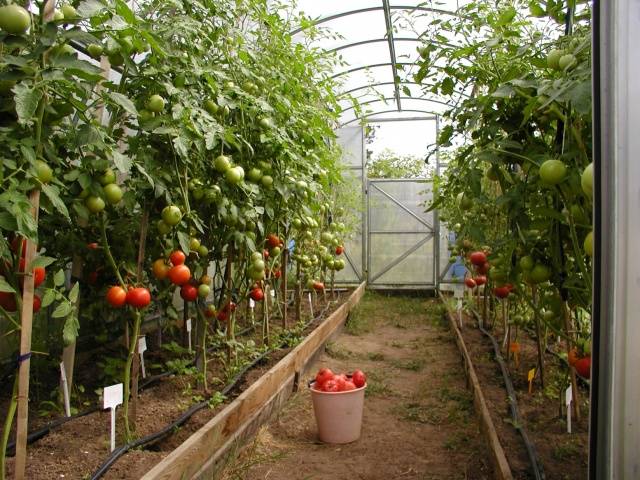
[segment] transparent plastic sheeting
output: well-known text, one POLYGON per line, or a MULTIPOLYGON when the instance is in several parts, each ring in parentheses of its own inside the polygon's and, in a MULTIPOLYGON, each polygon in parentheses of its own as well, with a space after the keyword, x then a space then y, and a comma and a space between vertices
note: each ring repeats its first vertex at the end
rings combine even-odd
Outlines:
POLYGON ((363 240, 364 222, 364 195, 363 191, 364 171, 365 155, 364 130, 362 126, 349 126, 337 131, 338 142, 342 149, 342 161, 344 182, 341 186, 345 191, 346 196, 351 200, 348 213, 348 223, 353 229, 350 238, 346 239, 344 258, 346 264, 345 269, 336 273, 335 280, 340 283, 360 283, 363 279, 363 256, 366 246, 363 240))
POLYGON ((368 217, 369 221, 368 240, 369 244, 368 257, 368 279, 371 286, 419 286, 434 285, 436 281, 434 216, 432 212, 425 212, 425 203, 432 199, 431 184, 421 180, 380 180, 370 179, 368 185, 368 217))

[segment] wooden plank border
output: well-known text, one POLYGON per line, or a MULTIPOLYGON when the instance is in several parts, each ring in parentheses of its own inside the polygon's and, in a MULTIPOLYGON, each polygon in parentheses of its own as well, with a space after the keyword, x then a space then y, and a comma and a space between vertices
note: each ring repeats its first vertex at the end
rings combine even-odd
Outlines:
POLYGON ((464 368, 474 396, 474 406, 480 421, 480 425, 490 450, 490 456, 494 473, 495 480, 513 480, 512 473, 489 411, 474 366, 460 330, 456 322, 456 318, 442 294, 438 291, 440 299, 447 309, 447 317, 457 345, 464 362, 464 368))
MULTIPOLYGON (((248 424, 260 416, 260 412, 276 400, 280 406, 283 396, 278 394, 283 385, 290 385, 286 399, 292 393, 295 382, 290 382, 293 378, 303 372, 309 360, 324 346, 327 341, 345 322, 351 309, 360 301, 365 291, 365 283, 362 283, 340 307, 335 311, 300 344, 212 419, 142 477, 142 480, 171 480, 194 479, 207 473, 216 459, 221 457, 223 448, 232 446, 235 434, 247 428, 248 424)), ((253 428, 257 425, 254 421, 253 428)))

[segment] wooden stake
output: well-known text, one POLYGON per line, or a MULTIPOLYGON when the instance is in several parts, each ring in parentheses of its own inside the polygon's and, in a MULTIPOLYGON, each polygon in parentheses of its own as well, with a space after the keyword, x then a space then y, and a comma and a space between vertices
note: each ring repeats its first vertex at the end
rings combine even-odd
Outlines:
POLYGON ((538 354, 538 362, 539 366, 541 387, 544 389, 544 362, 542 346, 542 332, 540 319, 537 301, 537 288, 534 286, 532 286, 532 302, 534 306, 534 316, 536 327, 537 344, 538 354))
POLYGON ((287 319, 288 302, 287 295, 287 277, 288 279, 287 271, 288 271, 287 267, 289 254, 289 250, 285 247, 282 253, 281 280, 282 299, 283 307, 282 316, 283 314, 282 322, 282 326, 285 330, 288 328, 287 319))
MULTIPOLYGON (((572 389, 572 397, 574 412, 577 421, 580 421, 581 417, 579 405, 579 393, 577 383, 575 368, 570 365, 570 378, 572 389)), ((567 358, 569 358, 570 352, 573 347, 571 333, 571 313, 566 303, 563 302, 564 325, 566 337, 566 342, 567 358)))
POLYGON ((302 294, 301 271, 301 267, 299 262, 296 262, 296 275, 295 298, 295 310, 296 322, 300 322, 301 318, 301 310, 302 294))
MULTIPOLYGON (((33 313, 34 283, 33 272, 29 270, 36 253, 36 244, 27 238, 26 243, 24 280, 22 299, 21 322, 20 353, 18 395, 16 442, 15 476, 16 480, 23 480, 25 476, 27 452, 28 416, 31 344, 33 313)), ((30 195, 30 200, 34 222, 37 226, 38 218, 40 190, 33 190, 30 195)))

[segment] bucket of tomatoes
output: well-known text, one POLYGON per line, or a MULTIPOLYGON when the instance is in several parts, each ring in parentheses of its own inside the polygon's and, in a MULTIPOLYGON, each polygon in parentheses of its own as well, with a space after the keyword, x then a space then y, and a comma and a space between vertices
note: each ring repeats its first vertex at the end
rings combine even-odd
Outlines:
POLYGON ((354 442, 360 438, 364 403, 364 395, 366 387, 366 375, 359 369, 350 374, 337 374, 326 368, 322 368, 317 373, 314 380, 310 383, 311 394, 318 431, 319 438, 322 442, 334 444, 342 444, 354 442))

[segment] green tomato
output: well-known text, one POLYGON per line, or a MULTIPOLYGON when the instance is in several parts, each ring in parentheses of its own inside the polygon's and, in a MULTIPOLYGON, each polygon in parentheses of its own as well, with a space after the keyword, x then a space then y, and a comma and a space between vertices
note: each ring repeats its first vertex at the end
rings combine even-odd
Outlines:
POLYGON ((559 67, 559 61, 561 57, 565 54, 564 50, 556 49, 552 49, 549 53, 547 57, 547 66, 552 69, 558 69, 559 67))
POLYGON ((166 223, 162 220, 157 221, 157 228, 160 234, 163 235, 169 234, 172 228, 172 227, 166 223))
POLYGON ((263 177, 262 175, 261 182, 262 186, 266 188, 271 188, 271 187, 273 184, 273 179, 272 177, 268 175, 264 175, 263 177))
POLYGON ((65 4, 61 6, 61 12, 63 13, 65 21, 66 20, 73 20, 78 18, 78 14, 76 10, 72 5, 68 4, 65 4))
POLYGON ((110 168, 106 170, 105 170, 101 176, 99 178, 100 183, 104 186, 110 184, 115 183, 116 181, 116 176, 115 172, 111 169, 110 168))
POLYGON ((209 249, 204 245, 200 245, 198 249, 198 252, 201 257, 206 257, 209 253, 209 249))
POLYGON ((558 67, 559 69, 564 71, 569 70, 573 68, 577 65, 577 61, 576 57, 572 54, 568 54, 561 56, 558 62, 558 67))
POLYGON ((499 178, 498 173, 498 168, 494 166, 491 166, 486 172, 486 176, 489 180, 494 181, 498 181, 499 178))
POLYGON ((295 218, 294 220, 293 218, 292 224, 294 228, 298 229, 302 227, 302 223, 300 219, 299 218, 295 218))
POLYGON ((182 213, 178 207, 174 205, 170 205, 165 207, 162 211, 161 215, 163 220, 166 224, 170 226, 174 226, 181 222, 182 217, 182 213))
POLYGON ((103 187, 104 193, 108 203, 114 205, 118 203, 122 200, 123 196, 123 192, 121 188, 115 183, 111 183, 103 187))
POLYGON ((223 173, 230 169, 231 167, 231 162, 230 158, 224 155, 220 155, 214 159, 214 167, 216 171, 223 173))
POLYGON ((190 240, 189 245, 190 250, 195 251, 197 251, 201 245, 201 243, 197 238, 193 238, 193 236, 190 240))
POLYGON ((261 160, 257 162, 259 163, 258 164, 259 168, 263 171, 269 172, 271 169, 271 164, 265 161, 261 160))
POLYGON ((147 103, 147 109, 152 112, 156 113, 163 112, 165 105, 165 101, 163 97, 154 93, 149 99, 147 103))
POLYGON ((566 177, 567 173, 567 169, 565 165, 562 161, 558 160, 547 160, 540 166, 539 173, 541 179, 544 184, 549 185, 556 185, 562 182, 566 177))
POLYGON ((244 172, 243 168, 239 166, 235 166, 227 170, 225 174, 226 179, 230 184, 235 185, 239 184, 244 178, 244 172))
POLYGON ((330 244, 332 243, 334 238, 332 234, 329 232, 322 232, 321 235, 321 240, 323 243, 330 244))
POLYGON ((175 78, 174 81, 174 86, 178 88, 182 88, 185 86, 186 82, 186 77, 184 73, 178 73, 175 78))
POLYGON ((211 290, 209 285, 205 284, 200 284, 198 287, 198 296, 201 298, 205 298, 209 295, 211 290))
POLYGON ((581 185, 582 189, 586 196, 590 198, 593 196, 593 161, 585 168, 581 176, 581 185))
POLYGON ((53 171, 49 165, 45 162, 41 160, 37 160, 35 163, 35 170, 36 176, 41 183, 46 184, 50 182, 53 178, 53 171))
POLYGON ((209 114, 214 115, 218 113, 219 111, 219 106, 211 99, 207 99, 204 104, 205 109, 209 114))
POLYGON ((86 198, 85 203, 86 206, 91 213, 96 214, 104 210, 106 205, 103 199, 99 197, 93 195, 86 198))
POLYGON ((255 183, 259 182, 262 177, 262 171, 257 168, 252 168, 247 172, 247 177, 250 181, 255 183))
POLYGON ((466 211, 472 208, 473 204, 473 200, 469 198, 462 192, 460 192, 457 197, 457 201, 458 205, 461 210, 466 211))
POLYGON ((30 16, 27 10, 16 4, 10 4, 0 8, 0 28, 10 34, 15 35, 24 34, 29 29, 31 22, 30 16))
POLYGON ((261 258, 257 258, 252 260, 251 267, 254 270, 258 270, 260 271, 265 270, 265 263, 261 258))
POLYGON ((124 58, 120 52, 114 52, 109 54, 108 55, 108 59, 112 67, 113 66, 120 66, 124 64, 124 58))
POLYGON ((87 46, 87 50, 90 56, 95 59, 99 59, 102 55, 104 50, 103 46, 99 44, 91 44, 87 46))
POLYGON ((534 268, 535 264, 534 260, 531 256, 527 255, 520 258, 519 262, 520 268, 524 271, 530 271, 534 268))
POLYGON ((593 231, 590 231, 585 238, 583 245, 584 250, 586 254, 590 257, 594 256, 593 255, 593 231))
POLYGON ((533 284, 537 284, 545 282, 551 278, 551 271, 546 265, 537 263, 529 273, 529 278, 533 284))
POLYGON ((271 257, 276 257, 280 255, 281 254, 281 250, 280 247, 274 247, 270 252, 271 257))
POLYGON ((263 280, 265 277, 265 273, 264 269, 262 270, 252 269, 254 268, 249 268, 248 272, 248 276, 253 280, 256 281, 263 280))

